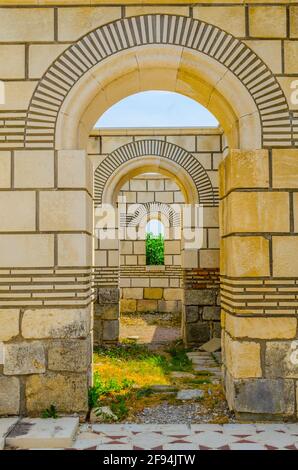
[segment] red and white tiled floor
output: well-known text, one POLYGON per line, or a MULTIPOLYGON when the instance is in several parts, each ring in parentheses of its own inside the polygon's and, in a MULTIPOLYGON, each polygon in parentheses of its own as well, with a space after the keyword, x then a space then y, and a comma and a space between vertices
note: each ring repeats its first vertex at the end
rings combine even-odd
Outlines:
POLYGON ((82 425, 71 449, 84 450, 190 450, 271 450, 277 449, 292 450, 298 450, 298 424, 234 424, 218 425, 214 424, 180 425, 112 424, 111 425, 96 424, 92 425, 82 425))

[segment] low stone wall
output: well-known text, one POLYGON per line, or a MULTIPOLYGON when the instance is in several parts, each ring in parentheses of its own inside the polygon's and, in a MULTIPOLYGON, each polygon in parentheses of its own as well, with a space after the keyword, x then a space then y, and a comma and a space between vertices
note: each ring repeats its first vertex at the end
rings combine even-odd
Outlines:
POLYGON ((137 288, 121 288, 121 294, 120 309, 121 313, 167 313, 180 314, 182 310, 182 305, 181 301, 182 297, 182 293, 181 289, 177 288, 149 287, 139 287, 137 288))
POLYGON ((114 286, 97 289, 97 298, 94 307, 94 311, 93 342, 95 346, 106 344, 116 344, 119 339, 119 319, 120 315, 119 304, 119 288, 114 286))
POLYGON ((185 270, 183 278, 184 287, 182 301, 182 336, 184 341, 187 346, 199 346, 213 337, 221 337, 220 310, 219 277, 218 270, 196 269, 185 270))

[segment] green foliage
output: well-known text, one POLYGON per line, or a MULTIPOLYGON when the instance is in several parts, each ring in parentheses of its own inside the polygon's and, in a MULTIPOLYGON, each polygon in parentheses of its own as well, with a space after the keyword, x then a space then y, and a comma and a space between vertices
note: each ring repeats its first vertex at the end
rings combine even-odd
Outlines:
POLYGON ((171 360, 168 366, 169 371, 170 370, 177 371, 192 371, 192 363, 186 354, 187 352, 183 346, 184 345, 177 344, 176 345, 168 349, 168 353, 169 352, 171 356, 171 360))
POLYGON ((129 410, 127 406, 127 403, 129 399, 130 395, 128 395, 130 394, 122 396, 118 396, 114 402, 112 402, 110 406, 113 413, 117 416, 119 420, 121 420, 127 417, 129 410))
POLYGON ((146 265, 163 265, 164 263, 164 239, 163 235, 159 234, 158 236, 155 236, 151 233, 147 233, 146 236, 146 265))
POLYGON ((99 405, 100 401, 110 395, 116 394, 125 390, 129 389, 133 386, 133 382, 124 378, 120 383, 116 378, 111 378, 107 380, 103 380, 98 372, 95 372, 93 379, 93 386, 89 388, 88 401, 89 405, 89 409, 94 408, 99 405))
POLYGON ((51 418, 56 419, 58 418, 58 415, 57 410, 55 405, 51 404, 50 407, 42 411, 41 416, 43 419, 47 419, 51 418))

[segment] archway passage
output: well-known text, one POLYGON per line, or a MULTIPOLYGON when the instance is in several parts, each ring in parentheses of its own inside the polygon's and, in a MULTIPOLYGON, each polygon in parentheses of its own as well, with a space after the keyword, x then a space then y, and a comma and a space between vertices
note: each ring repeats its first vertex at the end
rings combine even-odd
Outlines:
MULTIPOLYGON (((55 146, 55 132, 58 116, 62 105, 69 92, 82 77, 92 74, 92 69, 102 61, 122 51, 146 45, 173 45, 192 50, 200 53, 223 65, 227 71, 234 75, 245 88, 254 103, 259 118, 262 131, 259 147, 291 145, 293 141, 292 132, 292 124, 286 98, 277 80, 262 60, 243 42, 215 26, 191 18, 168 15, 145 15, 119 20, 101 27, 89 33, 65 51, 60 56, 47 71, 39 83, 31 100, 27 115, 25 127, 25 146, 29 147, 37 141, 41 147, 51 148, 55 146)), ((214 109, 216 116, 216 105, 214 109)))

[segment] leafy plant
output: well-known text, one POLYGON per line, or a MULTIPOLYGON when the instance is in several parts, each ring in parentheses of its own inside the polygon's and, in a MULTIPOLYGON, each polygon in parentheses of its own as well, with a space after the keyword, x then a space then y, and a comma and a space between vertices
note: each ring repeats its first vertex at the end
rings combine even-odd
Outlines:
POLYGON ((50 407, 42 411, 41 416, 43 419, 47 419, 51 418, 56 419, 58 418, 58 415, 56 407, 54 404, 51 404, 50 407))
POLYGON ((146 234, 146 265, 163 265, 164 263, 164 238, 162 234, 155 236, 154 236, 151 232, 146 234))
POLYGON ((128 414, 129 410, 126 403, 128 398, 127 396, 121 396, 117 397, 115 402, 112 402, 110 406, 112 411, 118 418, 120 420, 124 419, 128 414))

